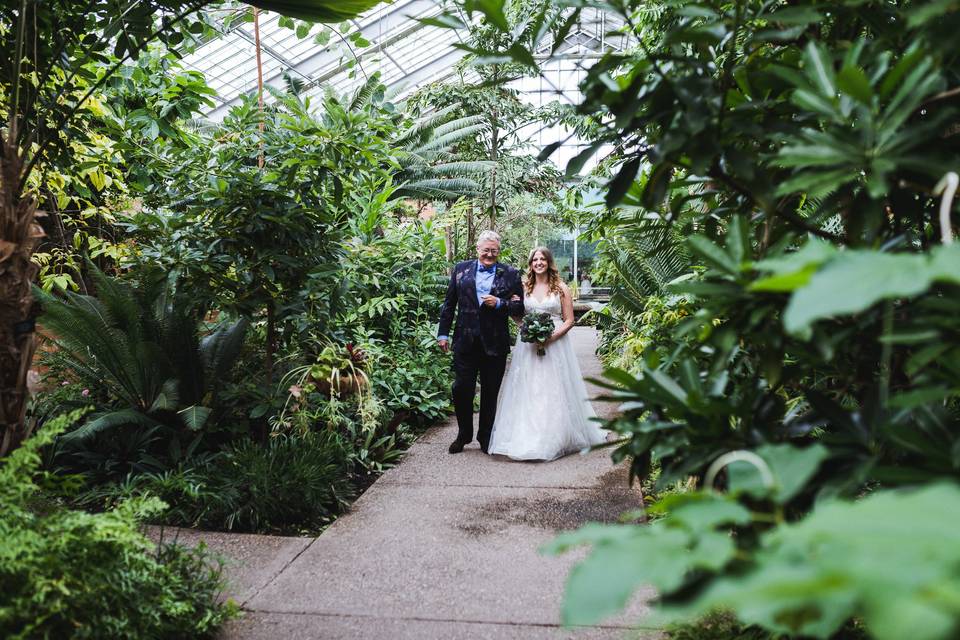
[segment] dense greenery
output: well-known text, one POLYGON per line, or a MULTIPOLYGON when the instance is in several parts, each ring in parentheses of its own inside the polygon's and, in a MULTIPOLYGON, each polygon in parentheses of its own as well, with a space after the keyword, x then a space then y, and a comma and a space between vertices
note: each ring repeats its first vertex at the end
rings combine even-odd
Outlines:
MULTIPOLYGON (((535 167, 532 156, 515 157, 512 147, 501 144, 495 162, 481 152, 493 126, 442 89, 408 103, 392 103, 375 73, 353 95, 305 99, 294 81, 262 110, 253 98, 244 99, 217 125, 196 119, 211 95, 201 76, 180 70, 174 56, 157 47, 119 68, 97 95, 99 107, 83 123, 108 139, 117 210, 100 237, 73 247, 111 247, 91 255, 99 266, 75 258, 44 281, 50 292, 36 291, 52 343, 41 359, 47 369, 30 415, 39 423, 80 403, 94 403, 95 412, 44 451, 48 469, 82 478, 85 487, 67 498, 90 509, 112 508, 132 496, 159 495, 172 506, 154 518, 168 523, 246 531, 315 531, 327 523, 382 470, 394 464, 419 430, 447 414, 447 361, 436 357, 433 331, 452 248, 449 219, 421 219, 425 201, 450 210, 484 206, 489 194, 488 173, 500 171, 499 193, 505 197, 537 197, 548 189, 538 182, 508 181, 505 176, 535 167), (278 501, 275 493, 284 486, 300 488, 278 501)), ((292 22, 299 38, 313 27, 292 22)))
MULTIPOLYGON (((0 28, 8 61, 0 78, 12 123, 5 138, 3 214, 18 231, 0 255, 19 260, 4 288, 3 327, 23 326, 34 269, 51 345, 28 423, 18 420, 21 378, 3 381, 4 448, 15 448, 35 424, 46 426, 1 466, 4 534, 2 629, 16 635, 75 634, 93 625, 115 637, 210 634, 226 613, 212 604, 219 580, 198 555, 171 548, 152 554, 132 524, 141 519, 241 531, 317 531, 401 453, 417 432, 447 412, 446 362, 436 356, 432 332, 449 259, 466 255, 479 228, 509 230, 503 258, 513 261, 561 220, 584 225, 601 250, 595 272, 615 283, 611 304, 598 316, 609 397, 624 408, 607 426, 622 435, 613 453, 653 490, 648 525, 591 526, 558 538, 552 551, 589 543, 593 551, 571 574, 563 616, 571 624, 591 624, 620 609, 639 584, 654 584, 661 594, 654 624, 698 619, 706 637, 954 637, 960 627, 960 564, 947 522, 960 514, 960 251, 952 236, 957 207, 948 196, 960 156, 959 4, 957 0, 585 2, 465 1, 430 24, 455 28, 479 17, 464 45, 485 82, 425 87, 406 102, 393 101, 375 73, 354 95, 306 100, 293 80, 263 108, 249 96, 216 125, 196 118, 212 93, 198 74, 181 70, 167 48, 146 49, 156 26, 167 46, 188 46, 209 30, 204 14, 154 25, 148 9, 167 8, 194 16, 197 5, 144 4, 103 32, 89 28, 114 10, 96 2, 86 16, 67 1, 50 10, 31 1, 36 59, 23 54, 26 33, 0 28), (604 10, 631 45, 591 63, 577 109, 530 110, 503 82, 539 72, 537 55, 557 51, 585 8, 604 10), (563 194, 559 172, 536 162, 515 131, 535 120, 563 122, 591 143, 566 169, 573 177, 599 149, 613 149, 590 178, 563 194), (31 500, 38 454, 44 455, 43 492, 102 513, 85 513, 31 500), (578 210, 584 194, 601 184, 608 208, 592 215, 578 210), (45 243, 31 264, 39 205, 50 210, 45 243), (64 411, 89 403, 94 411, 58 437, 64 411), (55 566, 66 567, 66 590, 49 588, 55 566), (125 576, 119 588, 99 589, 113 575, 125 576)), ((15 361, 32 351, 22 332, 0 336, 15 361)), ((314 27, 284 19, 301 38, 314 27)), ((672 627, 675 638, 695 632, 696 626, 672 627)))
POLYGON ((42 501, 41 487, 34 481, 40 464, 39 450, 54 439, 57 433, 78 417, 79 412, 49 422, 0 465, 0 535, 4 541, 0 553, 0 630, 7 638, 65 637, 108 638, 211 637, 233 608, 216 603, 222 586, 219 570, 202 549, 188 550, 177 546, 153 545, 138 529, 138 522, 165 507, 157 498, 132 499, 105 513, 89 514, 42 501))
POLYGON ((306 433, 301 435, 284 435, 272 438, 264 446, 250 440, 237 441, 213 456, 189 458, 172 470, 129 475, 119 484, 104 484, 84 493, 80 502, 97 508, 118 506, 139 495, 148 494, 158 497, 171 506, 162 516, 164 522, 186 526, 237 531, 314 531, 326 525, 355 492, 346 467, 350 452, 344 450, 344 445, 329 434, 306 433))
MULTIPOLYGON (((637 585, 649 581, 660 588, 663 612, 700 615, 718 606, 770 632, 829 638, 854 617, 875 637, 954 637, 960 613, 946 593, 956 593, 960 578, 952 551, 926 537, 924 523, 944 535, 942 515, 955 507, 960 473, 960 335, 957 330, 960 253, 952 242, 956 205, 944 193, 957 171, 960 82, 950 35, 960 24, 956 2, 712 2, 580 4, 564 13, 532 12, 530 22, 564 24, 584 6, 599 7, 620 20, 636 47, 604 55, 585 76, 578 113, 593 123, 596 143, 575 164, 607 143, 616 150, 606 161, 608 213, 593 221, 593 232, 604 238, 605 266, 623 276, 605 319, 611 394, 627 411, 609 425, 624 436, 614 458, 628 458, 640 478, 657 469, 663 516, 653 526, 585 529, 558 542, 558 547, 590 541, 595 553, 571 575, 567 620, 586 623, 616 608, 637 585), (676 487, 692 475, 699 491, 676 498, 676 487), (715 485, 727 488, 724 498, 711 493, 715 485)), ((536 42, 515 29, 498 48, 475 51, 534 67, 528 51, 536 42)), ((463 4, 495 25, 503 3, 463 4)))
POLYGON ((158 517, 164 522, 245 531, 298 531, 322 528, 377 473, 395 463, 416 432, 447 413, 446 363, 431 356, 431 330, 446 283, 443 238, 430 222, 410 217, 402 193, 429 191, 435 196, 473 190, 468 175, 487 165, 449 164, 446 147, 478 132, 476 127, 448 112, 426 116, 408 114, 386 100, 376 76, 351 97, 328 96, 316 107, 294 93, 276 95, 276 102, 262 114, 252 100, 237 106, 220 126, 193 130, 184 111, 178 120, 157 120, 172 87, 201 98, 206 92, 193 73, 174 74, 162 82, 153 73, 160 67, 177 70, 153 55, 124 70, 105 98, 119 105, 100 122, 116 136, 129 195, 139 198, 137 211, 125 215, 126 240, 120 261, 107 261, 112 276, 91 265, 84 272, 91 295, 35 292, 46 308, 43 320, 57 348, 43 357, 48 370, 32 414, 41 421, 81 402, 96 404, 95 413, 45 451, 48 465, 59 473, 81 474, 87 485, 73 500, 90 508, 105 508, 133 495, 156 494, 172 505, 158 517), (125 79, 147 74, 152 81, 143 85, 125 79))

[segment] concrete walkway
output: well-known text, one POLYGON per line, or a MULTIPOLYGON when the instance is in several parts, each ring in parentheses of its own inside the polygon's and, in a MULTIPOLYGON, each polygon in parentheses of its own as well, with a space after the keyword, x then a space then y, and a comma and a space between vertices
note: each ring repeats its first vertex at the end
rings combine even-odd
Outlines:
MULTIPOLYGON (((385 473, 352 507, 317 539, 264 536, 190 533, 234 561, 227 570, 233 586, 231 594, 247 613, 225 629, 225 639, 375 638, 488 638, 507 639, 639 637, 628 626, 643 617, 647 592, 639 594, 625 615, 594 628, 562 629, 559 612, 567 573, 581 553, 552 558, 538 554, 538 548, 560 531, 575 528, 588 521, 614 521, 621 512, 639 507, 639 491, 628 488, 626 467, 613 468, 608 449, 546 463, 524 463, 482 455, 474 441, 462 454, 450 455, 446 449, 457 433, 452 420, 427 432, 412 446, 399 466, 385 473)), ((585 376, 599 375, 599 365, 593 353, 597 337, 591 328, 576 328, 571 332, 585 376)), ((596 402, 597 412, 609 415, 613 407, 596 402)))

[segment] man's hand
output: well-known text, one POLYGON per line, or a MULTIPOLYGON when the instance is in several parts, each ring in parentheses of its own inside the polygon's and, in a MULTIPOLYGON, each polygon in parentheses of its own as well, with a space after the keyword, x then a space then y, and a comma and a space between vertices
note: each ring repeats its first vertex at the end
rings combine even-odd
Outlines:
POLYGON ((449 351, 449 341, 446 339, 439 339, 438 344, 441 350, 445 353, 449 351))
POLYGON ((492 308, 496 308, 499 300, 496 296, 491 295, 487 295, 482 297, 484 305, 492 308))
MULTIPOLYGON (((516 323, 519 324, 521 323, 523 318, 523 313, 511 316, 516 323)), ((521 300, 520 296, 516 295, 513 295, 510 300, 510 302, 516 302, 521 300)))

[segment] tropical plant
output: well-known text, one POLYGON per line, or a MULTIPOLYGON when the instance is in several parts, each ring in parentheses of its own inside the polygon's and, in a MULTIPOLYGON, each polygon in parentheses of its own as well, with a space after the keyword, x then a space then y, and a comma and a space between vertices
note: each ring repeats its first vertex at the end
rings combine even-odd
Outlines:
POLYGON ((214 455, 190 460, 171 470, 128 475, 123 481, 91 488, 78 497, 79 504, 100 509, 113 507, 139 497, 154 496, 171 505, 169 510, 151 515, 151 521, 172 525, 198 527, 205 529, 262 533, 316 531, 334 519, 354 494, 350 473, 349 450, 335 433, 308 433, 274 435, 265 445, 246 439, 235 442, 214 455))
POLYGON ((349 110, 375 110, 393 114, 398 127, 390 133, 397 166, 394 170, 393 181, 397 186, 390 191, 390 199, 408 198, 431 201, 440 200, 455 200, 461 197, 479 195, 479 185, 473 178, 489 172, 494 164, 482 161, 464 161, 453 150, 460 144, 474 140, 486 127, 481 116, 457 116, 457 104, 435 110, 415 118, 410 118, 406 112, 409 106, 405 101, 395 105, 389 99, 389 90, 382 82, 378 72, 373 74, 347 99, 343 100, 349 110))
MULTIPOLYGON (((547 187, 551 182, 541 166, 526 152, 527 142, 518 138, 518 131, 525 125, 537 120, 537 112, 521 101, 517 91, 484 83, 478 86, 467 83, 447 83, 427 86, 421 89, 409 100, 412 107, 426 111, 435 110, 435 114, 454 115, 454 120, 443 129, 453 127, 455 123, 472 123, 467 130, 470 134, 459 139, 453 151, 457 160, 465 166, 486 166, 487 170, 476 176, 480 190, 470 200, 473 206, 469 211, 472 217, 475 211, 484 213, 486 228, 494 228, 510 197, 525 191, 533 191, 544 183, 542 191, 556 193, 556 184, 547 187)), ((466 245, 473 245, 473 237, 468 235, 466 245)), ((467 223, 472 228, 474 222, 471 218, 467 223)))
POLYGON ((128 464, 137 470, 162 468, 164 459, 174 462, 196 450, 204 437, 221 417, 218 393, 240 351, 247 322, 221 323, 201 338, 195 305, 180 292, 171 293, 165 274, 145 272, 137 284, 109 277, 91 264, 90 272, 97 291, 97 297, 65 292, 60 297, 38 290, 35 294, 44 307, 43 322, 59 348, 54 357, 85 386, 100 390, 107 402, 88 422, 60 437, 57 447, 66 459, 93 455, 86 442, 96 437, 125 444, 143 454, 137 458, 107 456, 98 467, 109 475, 127 472, 128 464))
POLYGON ((455 116, 456 106, 452 105, 419 117, 395 138, 402 146, 396 158, 402 170, 394 177, 399 186, 395 197, 404 197, 422 200, 455 200, 461 197, 477 196, 481 193, 480 186, 473 178, 488 173, 494 166, 493 162, 478 160, 463 160, 452 149, 465 140, 471 140, 486 128, 480 116, 455 116))
MULTIPOLYGON (((28 370, 35 348, 34 319, 31 289, 38 268, 31 257, 43 232, 37 223, 37 169, 46 165, 69 166, 74 142, 83 143, 88 130, 74 126, 77 114, 90 107, 90 100, 127 59, 135 59, 155 40, 173 46, 204 31, 204 20, 196 14, 207 1, 145 0, 123 7, 105 0, 40 2, 35 0, 5 3, 0 10, 0 57, 10 62, 0 69, 0 95, 3 99, 6 125, 0 132, 0 306, 0 402, 0 456, 18 446, 30 434, 24 416, 28 396, 26 384, 28 370)), ((348 3, 317 0, 302 2, 259 0, 256 5, 320 21, 342 21, 376 4, 378 0, 352 0, 348 3)))
MULTIPOLYGON (((863 616, 872 636, 904 633, 882 615, 899 607, 856 589, 834 595, 833 606, 817 599, 830 585, 881 584, 856 554, 821 554, 796 532, 816 529, 827 549, 834 544, 823 523, 850 517, 859 533, 843 533, 882 556, 870 538, 881 522, 873 510, 903 504, 905 518, 933 524, 936 500, 954 501, 955 488, 939 483, 960 478, 960 459, 950 455, 960 438, 960 376, 954 362, 960 338, 948 318, 958 312, 958 256, 953 240, 955 165, 960 116, 956 49, 945 43, 960 21, 956 3, 768 3, 693 1, 661 5, 582 3, 559 12, 557 21, 573 20, 582 6, 613 12, 633 47, 604 54, 585 76, 579 110, 602 129, 574 166, 607 144, 616 148, 605 202, 623 211, 599 221, 598 232, 642 237, 648 220, 682 241, 692 263, 686 280, 667 284, 666 295, 684 295, 690 312, 669 331, 655 331, 658 357, 609 374, 612 395, 626 411, 610 425, 624 436, 614 458, 631 458, 635 475, 645 476, 657 460, 660 488, 692 476, 705 485, 713 467, 742 457, 770 470, 762 475, 734 463, 719 477, 735 495, 703 509, 728 519, 684 521, 684 503, 666 501, 674 522, 599 534, 653 540, 659 557, 679 558, 682 566, 652 563, 640 547, 584 568, 580 591, 569 607, 612 601, 601 587, 614 575, 653 579, 665 601, 691 604, 682 611, 698 615, 715 606, 732 608, 740 619, 770 631, 827 637, 854 615, 863 616), (864 497, 860 503, 827 505, 835 497, 864 497), (629 231, 610 222, 618 215, 632 220, 629 231), (909 495, 891 489, 930 485, 909 495), (819 562, 829 555, 830 567, 819 573, 819 562)), ((944 554, 919 571, 911 553, 923 554, 926 543, 903 530, 890 534, 904 555, 891 558, 922 583, 917 592, 890 592, 900 604, 926 612, 910 633, 945 638, 956 632, 956 609, 924 609, 921 593, 955 590, 958 577, 937 572, 956 563, 944 554)), ((514 33, 503 30, 503 44, 477 53, 537 68, 514 33)), ((648 274, 640 267, 625 282, 639 294, 615 303, 622 313, 639 313, 648 274)), ((503 2, 463 7, 490 17, 503 2)))
POLYGON ((200 296, 219 308, 266 324, 267 337, 264 369, 271 378, 278 349, 298 337, 305 327, 297 325, 297 319, 309 314, 312 328, 325 333, 338 288, 343 232, 358 194, 376 193, 377 187, 389 178, 384 160, 390 157, 387 141, 377 133, 390 127, 388 115, 350 111, 335 98, 326 99, 319 114, 294 97, 277 94, 277 104, 267 112, 263 133, 257 129, 262 117, 254 99, 235 107, 214 136, 200 136, 196 144, 186 149, 163 149, 167 160, 179 168, 170 173, 166 161, 157 170, 167 172, 163 190, 150 193, 146 201, 149 210, 137 219, 135 231, 144 238, 143 261, 164 264, 184 276, 185 282, 200 296), (264 157, 264 169, 258 167, 257 157, 264 157), (290 149, 297 149, 297 158, 290 157, 290 149), (173 210, 168 203, 179 202, 173 210))
POLYGON ((139 522, 162 511, 165 505, 155 498, 130 500, 107 512, 95 514, 73 511, 39 499, 43 491, 33 478, 39 477, 40 451, 83 412, 78 411, 46 422, 28 441, 0 463, 0 533, 4 541, 0 553, 0 630, 5 638, 63 637, 79 638, 213 637, 221 623, 236 613, 235 605, 217 603, 223 584, 218 563, 202 547, 192 550, 170 545, 154 545, 139 530, 139 522))
MULTIPOLYGON (((650 626, 681 618, 695 618, 719 609, 734 612, 740 620, 791 637, 831 638, 855 615, 872 638, 893 640, 908 635, 934 640, 954 637, 960 625, 960 610, 945 594, 954 592, 960 583, 954 546, 942 543, 951 533, 943 525, 945 515, 960 511, 960 487, 946 483, 915 490, 884 490, 855 503, 833 500, 821 502, 804 521, 772 528, 758 536, 729 536, 729 528, 768 527, 780 519, 778 509, 749 509, 732 497, 700 492, 677 496, 655 508, 669 510, 668 516, 646 527, 595 525, 561 535, 547 549, 557 553, 586 543, 594 551, 571 572, 563 615, 567 624, 594 624, 621 608, 640 585, 651 584, 659 590, 661 603, 650 626)), ((817 459, 807 456, 798 464, 783 456, 773 470, 780 472, 775 482, 794 486, 817 468, 817 459)), ((771 486, 733 481, 730 487, 739 493, 752 486, 754 496, 771 497, 771 486)), ((842 637, 862 637, 855 631, 842 637)))

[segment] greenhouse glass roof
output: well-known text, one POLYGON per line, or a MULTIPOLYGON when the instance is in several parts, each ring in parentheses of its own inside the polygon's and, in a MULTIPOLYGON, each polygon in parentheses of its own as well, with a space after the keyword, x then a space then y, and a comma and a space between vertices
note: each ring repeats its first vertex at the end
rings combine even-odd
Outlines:
MULTIPOLYGON (((303 83, 303 92, 310 96, 320 95, 329 87, 339 94, 352 93, 371 73, 380 71, 382 81, 401 96, 426 84, 462 75, 464 82, 476 81, 479 75, 468 67, 465 71, 456 66, 466 52, 453 46, 468 34, 424 24, 419 19, 437 16, 443 12, 443 5, 435 0, 397 0, 392 3, 384 3, 348 22, 337 25, 314 25, 307 34, 294 32, 277 14, 261 12, 259 22, 264 85, 285 88, 284 74, 303 83)), ((581 18, 549 61, 544 50, 541 76, 518 79, 511 84, 527 102, 537 106, 558 100, 574 104, 579 100, 578 84, 586 70, 585 62, 610 49, 621 50, 627 45, 623 35, 612 35, 623 25, 598 9, 584 9, 581 18)), ((257 72, 254 23, 235 21, 225 27, 226 11, 213 14, 223 34, 183 58, 184 67, 203 72, 209 85, 217 91, 217 106, 205 115, 211 120, 221 120, 243 94, 257 90, 257 72)), ((533 144, 544 145, 562 138, 562 131, 532 126, 520 133, 533 144)), ((560 163, 577 152, 580 142, 571 139, 554 159, 560 163)))

